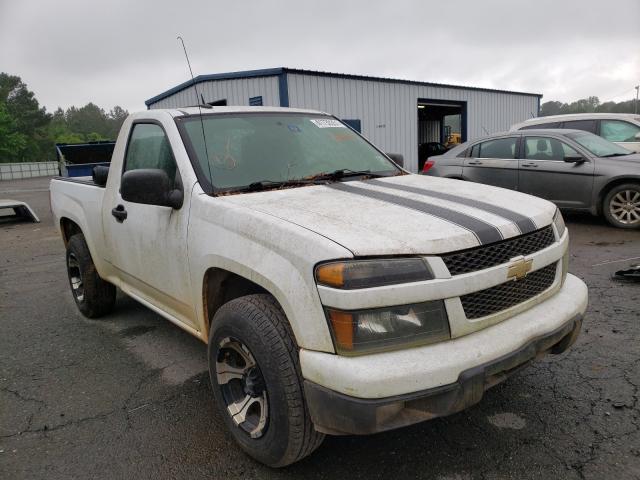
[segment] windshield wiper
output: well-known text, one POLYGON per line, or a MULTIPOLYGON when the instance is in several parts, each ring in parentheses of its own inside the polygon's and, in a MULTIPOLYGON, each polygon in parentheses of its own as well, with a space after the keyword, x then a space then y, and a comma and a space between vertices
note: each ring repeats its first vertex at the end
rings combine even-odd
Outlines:
POLYGON ((226 191, 229 193, 239 193, 260 191, 264 190, 317 184, 327 180, 332 181, 336 181, 342 178, 358 176, 365 176, 377 178, 380 177, 386 177, 387 175, 377 173, 373 173, 369 170, 360 171, 348 169, 340 169, 327 173, 320 173, 316 175, 304 178, 283 180, 282 181, 264 180, 253 182, 247 185, 233 188, 226 191))
POLYGON ((267 189, 274 189, 278 188, 314 184, 314 180, 300 179, 291 179, 282 181, 265 180, 257 181, 245 186, 236 187, 231 190, 233 192, 248 192, 259 191, 267 189))
POLYGON ((313 177, 314 179, 319 180, 325 179, 332 180, 338 180, 342 178, 358 176, 365 176, 377 178, 380 177, 384 177, 387 175, 376 173, 374 173, 369 170, 361 170, 361 171, 344 168, 342 169, 338 169, 331 172, 325 173, 321 173, 313 177))
POLYGON ((601 158, 608 158, 620 156, 625 156, 631 154, 631 152, 629 153, 613 153, 601 156, 601 158))

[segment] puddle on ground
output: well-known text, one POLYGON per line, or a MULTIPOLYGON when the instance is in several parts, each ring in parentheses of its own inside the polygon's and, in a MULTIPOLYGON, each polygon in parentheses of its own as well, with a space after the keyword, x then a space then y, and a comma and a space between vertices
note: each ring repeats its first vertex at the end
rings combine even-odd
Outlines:
POLYGON ((500 413, 487 417, 488 421, 494 426, 498 428, 505 429, 522 430, 526 425, 526 420, 518 415, 513 413, 506 412, 504 413, 500 413))

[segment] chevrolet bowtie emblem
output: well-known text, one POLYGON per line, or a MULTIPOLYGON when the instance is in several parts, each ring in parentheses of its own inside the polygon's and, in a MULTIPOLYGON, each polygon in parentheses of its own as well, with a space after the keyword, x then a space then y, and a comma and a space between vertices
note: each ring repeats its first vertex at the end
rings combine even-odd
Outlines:
POLYGON ((521 257, 512 262, 508 269, 507 279, 511 279, 520 280, 526 277, 527 274, 532 268, 533 259, 526 260, 524 257, 521 257))

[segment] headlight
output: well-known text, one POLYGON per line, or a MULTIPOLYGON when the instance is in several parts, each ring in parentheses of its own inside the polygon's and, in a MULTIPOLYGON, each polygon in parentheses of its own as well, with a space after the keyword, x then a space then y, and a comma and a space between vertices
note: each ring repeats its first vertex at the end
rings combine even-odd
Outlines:
POLYGON ((435 278, 423 258, 402 258, 400 259, 382 259, 335 262, 320 265, 316 267, 315 274, 317 283, 335 288, 346 289, 357 289, 429 280, 435 278))
POLYGON ((560 239, 563 235, 566 229, 566 225, 565 225, 563 217, 559 209, 557 209, 553 219, 553 222, 555 226, 558 233, 558 238, 560 239))
POLYGON ((348 311, 326 308, 326 312, 337 353, 344 355, 355 355, 393 349, 398 346, 409 347, 433 343, 449 339, 450 335, 449 325, 443 301, 439 300, 407 305, 364 310, 348 311))

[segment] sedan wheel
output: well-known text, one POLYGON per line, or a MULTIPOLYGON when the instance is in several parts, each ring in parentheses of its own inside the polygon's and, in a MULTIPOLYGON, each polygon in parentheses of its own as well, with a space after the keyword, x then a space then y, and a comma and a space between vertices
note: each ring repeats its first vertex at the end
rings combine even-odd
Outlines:
POLYGON ((634 229, 640 228, 640 185, 634 184, 624 184, 613 188, 606 196, 603 207, 603 212, 609 223, 619 228, 634 229))

